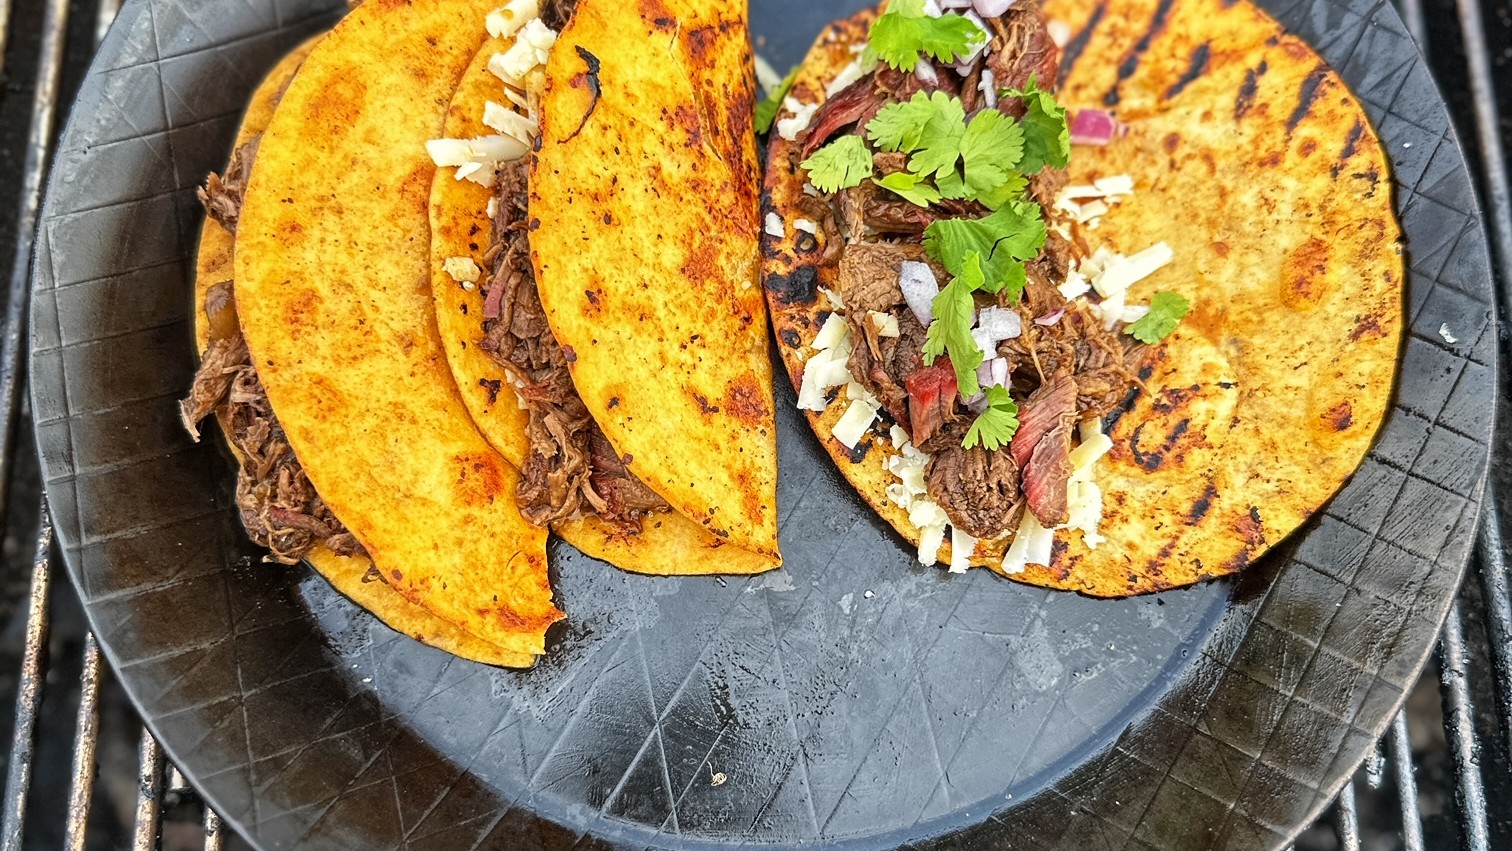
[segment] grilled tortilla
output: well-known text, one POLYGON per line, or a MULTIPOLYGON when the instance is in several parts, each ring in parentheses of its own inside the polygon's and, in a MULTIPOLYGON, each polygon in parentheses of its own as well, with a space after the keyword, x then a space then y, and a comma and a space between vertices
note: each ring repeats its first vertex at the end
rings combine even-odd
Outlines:
POLYGON ((406 4, 363 3, 318 43, 285 93, 259 147, 257 166, 240 212, 234 263, 240 323, 269 398, 314 488, 370 555, 379 575, 404 599, 516 658, 543 653, 545 629, 563 616, 551 603, 543 531, 523 521, 514 502, 516 472, 475 429, 449 375, 425 284, 429 277, 428 200, 434 171, 422 143, 438 135, 457 82, 486 37, 478 24, 494 5, 476 0, 414 0, 406 4))
MULTIPOLYGON (((1059 100, 1069 108, 1112 108, 1130 133, 1103 148, 1073 148, 1070 181, 1129 173, 1137 186, 1133 197, 1104 216, 1095 240, 1127 254, 1169 239, 1176 259, 1141 285, 1143 293, 1174 289, 1192 300, 1193 312, 1146 358, 1140 371, 1143 387, 1129 406, 1109 417, 1113 448, 1096 473, 1103 491, 1102 544, 1093 551, 1076 531, 1058 531, 1050 565, 1031 564, 1013 580, 1109 598, 1170 588, 1241 570, 1307 520, 1349 478, 1373 440, 1387 405, 1398 355, 1403 309, 1403 266, 1385 156, 1361 105, 1312 49, 1250 3, 1219 0, 1049 0, 1045 13, 1070 25, 1077 54, 1064 60, 1059 100)), ((789 226, 786 238, 764 240, 764 281, 785 364, 796 387, 827 304, 817 287, 836 285, 837 264, 825 262, 825 232, 817 249, 799 250, 803 234, 789 226)), ((887 459, 896 453, 883 429, 875 429, 853 455, 829 435, 845 406, 834 405, 809 420, 837 464, 864 497, 903 537, 917 544, 919 531, 887 496, 887 459)), ((826 85, 850 62, 876 13, 866 12, 827 28, 798 72, 793 93, 803 103, 824 102, 826 85)), ((773 137, 766 181, 771 210, 789 223, 802 216, 804 175, 793 143, 773 137)), ((971 562, 999 569, 1006 543, 982 541, 971 562)))
MULTIPOLYGON (((451 169, 438 169, 431 191, 431 287, 439 330, 458 389, 478 427, 496 449, 518 469, 523 469, 532 450, 527 431, 529 417, 522 395, 501 363, 485 351, 485 293, 491 286, 508 287, 506 280, 491 278, 491 265, 508 262, 501 247, 490 240, 496 226, 488 212, 491 202, 500 208, 501 224, 525 238, 527 226, 508 199, 496 198, 502 193, 470 181, 455 179, 451 169), (472 259, 483 272, 477 282, 456 280, 445 267, 457 258, 472 259)), ((666 575, 757 573, 778 566, 778 559, 733 546, 681 513, 662 509, 642 516, 637 530, 609 522, 585 508, 582 517, 555 521, 551 527, 582 552, 633 572, 666 575)), ((509 41, 492 40, 481 49, 464 75, 449 108, 443 134, 446 138, 472 138, 493 132, 481 124, 486 102, 504 102, 500 80, 486 68, 491 57, 508 49, 509 41)), ((536 334, 532 349, 557 345, 549 329, 522 323, 525 334, 536 334)), ((515 301, 533 297, 527 284, 521 284, 522 292, 510 292, 507 315, 516 316, 515 301)), ((550 441, 573 443, 582 437, 552 431, 550 441)), ((554 56, 575 55, 565 40, 554 49, 554 56)), ((522 174, 529 164, 521 162, 507 166, 522 174)), ((584 456, 579 473, 584 474, 590 463, 584 456)), ((528 254, 521 264, 528 275, 528 254)))
POLYGON ((530 248, 542 306, 583 403, 627 468, 677 512, 730 544, 778 564, 776 504, 776 432, 764 304, 757 281, 757 164, 752 127, 754 80, 744 4, 706 0, 648 0, 638 4, 585 0, 562 32, 547 65, 539 147, 529 178, 530 248))
MULTIPOLYGON (((371 560, 363 556, 340 556, 321 544, 305 554, 305 559, 342 594, 375 615, 392 629, 449 653, 485 664, 518 667, 531 665, 533 656, 502 650, 406 600, 375 575, 371 560)), ((197 342, 201 351, 206 351, 211 341, 212 326, 203 307, 212 285, 231 280, 233 272, 234 235, 213 219, 207 219, 198 247, 195 304, 197 342)), ((253 94, 235 143, 239 150, 255 144, 271 120, 279 99, 317 39, 299 46, 275 66, 253 94)), ((222 405, 215 413, 223 434, 231 434, 230 408, 222 405)), ((239 464, 245 463, 245 456, 230 445, 239 464)))

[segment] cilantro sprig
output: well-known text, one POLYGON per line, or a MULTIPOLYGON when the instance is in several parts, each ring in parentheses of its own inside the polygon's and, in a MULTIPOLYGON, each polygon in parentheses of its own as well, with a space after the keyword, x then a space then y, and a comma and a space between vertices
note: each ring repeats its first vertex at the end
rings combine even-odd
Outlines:
POLYGON ((943 200, 940 191, 921 176, 906 172, 897 172, 874 180, 877 185, 898 195, 920 207, 927 207, 943 200))
POLYGON ((1142 342, 1148 344, 1158 343, 1171 333, 1190 310, 1190 303, 1186 298, 1175 292, 1161 292, 1154 295, 1151 301, 1149 313, 1126 327, 1125 332, 1142 342))
POLYGON ((1028 175, 1038 174, 1044 167, 1063 168, 1069 163, 1070 139, 1066 110, 1057 102, 1052 93, 1040 89, 1035 76, 1031 76, 1024 89, 1002 89, 999 96, 1020 98, 1028 110, 1020 124, 1024 136, 1022 160, 1018 164, 1019 172, 1028 175))
POLYGON ((1019 408, 1012 400, 1007 390, 1000 386, 991 386, 984 389, 988 407, 975 418, 963 441, 963 447, 969 449, 979 445, 990 451, 994 451, 1010 443, 1019 426, 1018 414, 1019 408))
POLYGON ((976 23, 959 14, 947 13, 934 18, 926 14, 924 0, 892 0, 887 9, 872 25, 866 55, 866 60, 879 59, 896 69, 907 72, 915 71, 922 53, 936 60, 949 63, 969 54, 986 41, 988 35, 976 23))
POLYGON ((1008 204, 990 215, 980 219, 942 219, 931 224, 925 229, 924 242, 925 250, 955 276, 963 274, 969 257, 976 254, 984 275, 982 287, 986 292, 995 294, 1007 289, 1007 303, 1017 302, 1026 281, 1025 262, 1037 256, 1046 239, 1046 230, 1039 206, 1023 199, 1008 204))
POLYGON ((984 355, 970 334, 975 308, 972 293, 983 287, 984 278, 980 255, 970 251, 963 260, 960 272, 932 301, 934 318, 928 329, 923 352, 925 363, 931 364, 942 355, 948 355, 956 374, 958 391, 963 396, 974 396, 980 389, 975 370, 983 361, 984 355))
POLYGON ((789 92, 795 80, 799 68, 795 66, 787 75, 776 88, 770 91, 764 99, 756 104, 754 112, 754 125, 756 134, 765 134, 770 130, 780 109, 782 103, 789 92))
POLYGON ((800 165, 809 172, 809 177, 814 186, 823 192, 832 193, 859 185, 873 173, 873 157, 864 140, 859 136, 847 134, 817 150, 800 165))

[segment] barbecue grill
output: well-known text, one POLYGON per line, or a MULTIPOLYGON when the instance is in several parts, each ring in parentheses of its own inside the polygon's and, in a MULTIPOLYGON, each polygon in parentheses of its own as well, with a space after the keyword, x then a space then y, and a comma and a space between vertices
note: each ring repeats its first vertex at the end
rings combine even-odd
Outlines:
MULTIPOLYGON (((0 356, 0 514, 4 520, 0 609, 0 731, 10 727, 0 848, 95 848, 172 849, 246 847, 201 800, 137 720, 106 665, 56 561, 45 499, 41 493, 23 388, 29 263, 43 180, 53 141, 95 48, 118 10, 119 0, 0 0, 0 55, 4 59, 0 104, 0 268, 9 270, 0 356)), ((1436 652, 1400 715, 1325 816, 1297 838, 1296 849, 1512 849, 1512 596, 1507 543, 1512 521, 1498 513, 1503 500, 1512 498, 1512 457, 1504 440, 1491 468, 1471 571, 1445 626, 1436 652)), ((1475 170, 1495 265, 1503 334, 1512 316, 1512 212, 1505 154, 1511 131, 1512 86, 1512 2, 1502 0, 1396 0, 1400 12, 1430 62, 1475 170)), ((1502 364, 1502 423, 1512 394, 1512 371, 1502 364)))

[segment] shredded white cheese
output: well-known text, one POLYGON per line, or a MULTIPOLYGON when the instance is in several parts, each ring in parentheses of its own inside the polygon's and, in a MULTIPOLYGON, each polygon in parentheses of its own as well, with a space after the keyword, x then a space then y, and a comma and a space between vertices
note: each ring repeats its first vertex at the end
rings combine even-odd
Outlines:
POLYGON ((920 564, 927 565, 934 565, 938 560, 939 550, 944 540, 945 524, 920 527, 920 537, 917 557, 920 564))
POLYGON ((1143 280, 1171 262, 1174 255, 1168 244, 1163 241, 1130 256, 1126 256, 1109 251, 1105 247, 1101 247, 1081 265, 1080 270, 1090 281, 1101 297, 1107 299, 1116 294, 1125 292, 1131 286, 1143 280))
POLYGON ((525 79, 534 69, 545 64, 558 34, 536 18, 530 20, 520 28, 516 41, 502 53, 495 53, 488 63, 488 69, 507 84, 523 89, 525 79))
POLYGON ((780 240, 786 236, 786 230, 782 218, 775 212, 768 212, 765 218, 764 225, 764 233, 780 240))
POLYGON ((795 229, 806 232, 812 235, 817 234, 818 226, 814 221, 804 218, 799 218, 794 221, 795 229))
POLYGON ((875 63, 863 64, 862 59, 858 57, 842 69, 839 73, 826 87, 826 97, 832 97, 852 84, 863 78, 875 63))
POLYGON ((950 573, 963 574, 967 572, 970 566, 970 559, 976 547, 977 539, 955 527, 952 527, 952 558, 948 569, 950 573))
POLYGON ((901 335, 900 327, 897 317, 891 314, 877 311, 868 311, 868 319, 880 338, 885 337, 895 338, 901 335))
POLYGON ((485 25, 491 37, 498 38, 508 37, 513 34, 528 21, 539 17, 539 9, 537 0, 511 0, 504 6, 489 13, 485 19, 485 25))
POLYGON ((877 409, 862 399, 852 399, 847 409, 831 430, 832 436, 848 449, 854 449, 876 420, 878 413, 877 409))
POLYGON ((485 208, 486 215, 491 220, 496 219, 498 214, 498 202, 496 197, 490 197, 485 208))
POLYGON ((832 310, 841 310, 845 309, 845 305, 841 296, 835 291, 826 287, 819 287, 818 290, 826 299, 829 305, 832 310))
POLYGON ((443 262, 443 269, 456 283, 476 283, 481 275, 481 270, 472 258, 458 256, 446 258, 443 262))
POLYGON ((1046 22, 1047 33, 1058 47, 1064 48, 1070 41, 1073 35, 1071 26, 1063 20, 1051 19, 1046 22))
POLYGON ((849 337, 850 331, 844 317, 837 313, 831 313, 826 319, 819 332, 809 346, 817 350, 824 350, 834 348, 849 337))
POLYGON ((516 139, 527 145, 532 143, 539 130, 537 122, 495 102, 486 101, 483 122, 489 128, 516 139))
POLYGON ((764 93, 768 96, 782 85, 783 78, 764 56, 758 53, 754 53, 755 76, 764 93))
POLYGON ((783 108, 792 115, 786 118, 779 118, 776 122, 775 126, 779 136, 786 141, 796 141, 798 134, 807 129, 814 115, 819 110, 819 104, 803 104, 791 95, 784 99, 783 108))
POLYGON ((1005 555, 1002 565, 1004 573, 1011 575, 1024 572, 1027 565, 1032 564, 1049 566, 1054 538, 1054 531, 1043 527, 1031 512, 1025 509, 1013 542, 1005 555))

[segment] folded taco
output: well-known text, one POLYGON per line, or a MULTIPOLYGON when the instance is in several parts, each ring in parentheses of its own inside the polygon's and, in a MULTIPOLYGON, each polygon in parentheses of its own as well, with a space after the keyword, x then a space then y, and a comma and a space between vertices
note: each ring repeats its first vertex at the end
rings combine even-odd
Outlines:
POLYGON ((457 656, 491 665, 530 666, 533 656, 499 648, 405 599, 385 583, 359 544, 313 490, 268 403, 245 344, 236 310, 233 279, 235 226, 257 146, 283 92, 314 45, 313 39, 290 53, 274 67, 252 95, 225 175, 212 175, 201 197, 209 215, 198 246, 195 301, 196 337, 204 356, 189 397, 182 406, 186 428, 198 438, 201 421, 213 414, 238 462, 236 500, 243 524, 255 542, 270 549, 270 559, 289 564, 304 558, 338 590, 395 630, 457 656))
POLYGON ((475 429, 451 380, 423 285, 429 272, 428 203, 433 169, 422 143, 438 134, 457 81, 487 35, 476 26, 493 4, 456 0, 418 0, 404 5, 363 3, 314 46, 290 83, 270 79, 249 114, 247 143, 259 122, 267 125, 255 144, 243 144, 225 179, 212 179, 206 198, 211 217, 201 249, 207 353, 185 413, 191 424, 218 407, 243 464, 237 496, 248 531, 284 562, 306 558, 347 593, 397 627, 458 653, 498 664, 525 665, 544 650, 544 631, 562 616, 550 600, 543 530, 523 520, 514 501, 517 473, 475 429), (376 593, 374 578, 394 596, 376 593))
POLYGON ((462 76, 441 137, 429 146, 439 168, 431 191, 432 287, 438 325, 456 383, 481 432, 521 471, 517 502, 530 523, 553 528, 582 551, 643 574, 752 573, 776 567, 775 428, 763 300, 756 285, 756 156, 750 116, 754 90, 744 4, 698 0, 647 4, 514 0, 488 18, 492 38, 462 76))
POLYGON ((1285 537, 1325 502, 1356 467, 1377 431, 1390 393, 1401 328, 1403 274, 1384 155, 1358 101, 1310 48, 1244 0, 1058 0, 993 4, 894 2, 832 25, 815 44, 777 112, 766 177, 764 283, 785 364, 818 437, 864 498, 917 548, 920 562, 986 566, 1026 583, 1111 597, 1164 589, 1239 570, 1285 537))

